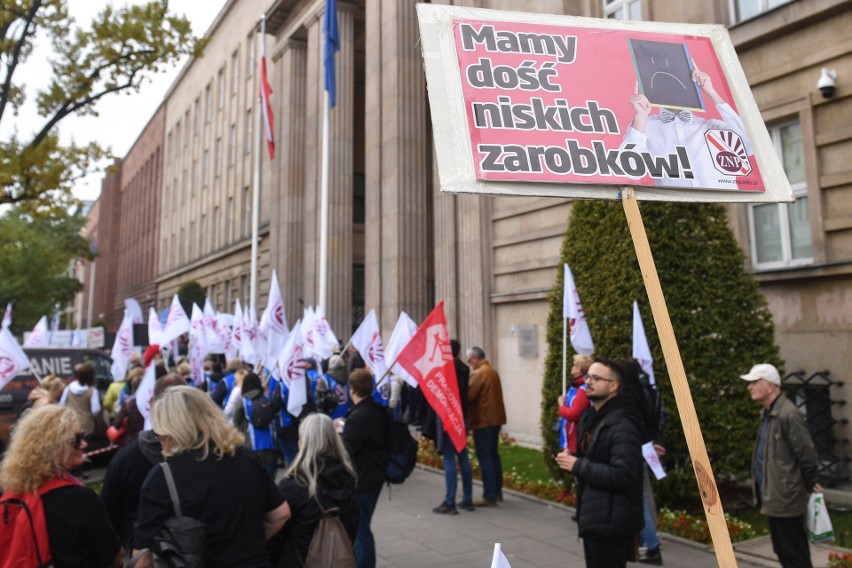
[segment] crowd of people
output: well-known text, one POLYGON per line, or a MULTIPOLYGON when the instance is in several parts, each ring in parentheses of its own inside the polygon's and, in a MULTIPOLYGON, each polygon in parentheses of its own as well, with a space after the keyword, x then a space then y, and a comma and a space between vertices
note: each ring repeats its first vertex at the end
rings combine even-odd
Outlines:
MULTIPOLYGON (((31 392, 28 409, 17 423, 0 469, 3 499, 13 497, 43 510, 47 542, 37 542, 39 551, 56 566, 151 566, 163 543, 162 532, 176 513, 195 520, 204 527, 206 566, 303 566, 319 520, 331 509, 342 522, 357 568, 376 566, 376 545, 370 526, 386 478, 391 420, 403 418, 418 425, 443 456, 447 492, 433 513, 454 515, 481 507, 498 507, 503 498, 499 434, 507 419, 500 377, 479 346, 467 349, 465 365, 458 341, 451 344, 466 432, 472 436, 482 475, 482 498, 474 499, 471 467, 467 447, 457 452, 435 411, 423 410, 417 392, 393 377, 383 389, 357 352, 336 354, 324 361, 304 360, 307 401, 296 416, 288 410, 289 389, 286 383, 241 361, 207 360, 203 386, 189 386, 187 366, 177 363, 170 374, 156 349, 134 357, 125 378, 112 384, 101 401, 91 365, 79 364, 69 385, 52 376, 31 392), (110 439, 120 447, 106 471, 100 497, 77 480, 89 438, 99 421, 111 424, 110 439), (147 366, 156 368, 148 430, 135 398, 147 366), (461 500, 457 502, 458 472, 462 479, 461 500), (286 468, 277 486, 278 468, 286 468)), ((588 567, 622 567, 630 560, 662 566, 651 477, 643 459, 643 444, 664 456, 661 434, 665 414, 657 388, 636 360, 615 361, 579 355, 574 358, 569 389, 558 398, 561 452, 554 457, 559 467, 571 473, 576 485, 578 526, 588 567)), ((777 369, 764 363, 743 376, 753 399, 764 407, 754 458, 755 492, 768 519, 773 545, 783 566, 810 567, 804 516, 809 493, 818 491, 816 454, 801 415, 782 393, 777 369)))

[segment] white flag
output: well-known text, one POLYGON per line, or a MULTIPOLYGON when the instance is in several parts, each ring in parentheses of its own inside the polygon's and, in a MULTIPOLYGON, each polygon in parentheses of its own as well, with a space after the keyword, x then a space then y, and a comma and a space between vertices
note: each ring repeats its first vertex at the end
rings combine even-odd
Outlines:
POLYGON ((257 363, 257 354, 255 348, 255 343, 256 331, 253 327, 251 313, 251 311, 246 307, 243 312, 240 342, 240 358, 245 361, 253 365, 257 363))
POLYGON ((386 377, 387 366, 385 360, 384 348, 377 319, 374 310, 371 309, 352 336, 350 342, 358 351, 365 362, 370 368, 374 374, 377 381, 386 377))
POLYGON ((204 315, 202 311, 197 304, 193 303, 192 314, 189 331, 190 345, 189 352, 190 374, 192 382, 195 386, 200 386, 204 381, 204 358, 208 352, 207 337, 204 315))
POLYGON ((576 352, 583 355, 592 355, 594 352, 594 346, 588 325, 570 269, 567 263, 564 263, 564 270, 563 318, 569 319, 570 331, 570 340, 573 347, 576 352))
POLYGON ((633 302, 633 329, 632 356, 639 362, 641 367, 648 375, 650 384, 655 386, 655 378, 653 370, 653 361, 637 302, 633 302))
POLYGON ((111 353, 112 362, 111 369, 111 373, 114 381, 123 381, 125 377, 133 349, 133 322, 131 314, 125 309, 124 317, 120 326, 116 334, 114 344, 111 353))
POLYGON ((414 388, 418 388, 418 383, 402 366, 395 362, 398 355, 416 333, 417 325, 406 312, 401 312, 387 345, 386 351, 386 361, 394 362, 391 372, 402 379, 407 383, 414 388))
POLYGON ((28 336, 26 337, 23 347, 37 347, 46 346, 48 342, 48 324, 46 316, 42 316, 28 336))
POLYGON ((319 361, 330 357, 339 346, 338 342, 331 331, 326 318, 318 311, 309 306, 305 310, 305 317, 301 325, 301 330, 304 340, 305 352, 307 356, 317 359, 319 361), (330 341, 330 337, 335 339, 330 341))
POLYGON ((289 390, 289 396, 287 406, 287 411, 294 416, 298 416, 307 400, 307 391, 305 383, 305 367, 303 346, 300 327, 298 321, 290 334, 278 361, 278 366, 280 377, 286 384, 289 390))
POLYGON ((151 407, 153 392, 156 380, 156 375, 155 371, 156 363, 153 358, 147 367, 135 394, 137 408, 144 419, 144 429, 148 430, 152 429, 151 414, 151 407))
MULTIPOLYGON (((182 306, 180 302, 177 294, 175 294, 167 317, 166 323, 163 329, 161 346, 166 343, 172 342, 180 336, 189 331, 190 325, 190 321, 188 316, 182 306)), ((178 355, 175 352, 175 357, 178 355)))
POLYGON ((12 304, 11 302, 7 304, 2 321, 2 328, 7 328, 11 325, 12 321, 12 304))
POLYGON ((0 327, 0 391, 16 376, 18 372, 29 367, 30 363, 29 359, 7 327, 0 327))
POLYGON ((141 306, 137 300, 133 298, 126 298, 124 301, 126 311, 130 314, 131 318, 133 324, 140 324, 144 323, 144 318, 141 306))
POLYGON ((260 329, 266 335, 267 343, 265 366, 269 369, 273 367, 281 352, 289 334, 284 307, 276 271, 273 270, 271 279, 268 303, 261 319, 260 329))
POLYGON ((502 552, 500 543, 496 543, 495 545, 491 568, 511 568, 511 567, 506 557, 502 552))
POLYGON ((149 307, 148 330, 148 341, 149 345, 160 345, 164 343, 162 340, 162 333, 163 331, 161 322, 158 314, 153 307, 149 307))
POLYGON ((220 328, 217 315, 209 298, 206 298, 203 311, 204 323, 208 353, 224 353, 224 346, 227 338, 223 337, 224 327, 220 328))
POLYGON ((233 318, 231 338, 229 348, 227 355, 228 360, 235 359, 242 354, 240 352, 242 345, 242 336, 244 332, 243 327, 243 311, 239 299, 236 298, 233 318))

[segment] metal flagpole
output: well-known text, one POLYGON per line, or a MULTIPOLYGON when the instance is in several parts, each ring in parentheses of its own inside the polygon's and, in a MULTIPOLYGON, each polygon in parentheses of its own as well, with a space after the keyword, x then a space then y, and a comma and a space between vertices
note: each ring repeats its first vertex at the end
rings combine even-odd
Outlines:
MULTIPOLYGON (((250 282, 250 310, 255 311, 257 295, 257 274, 259 214, 261 154, 262 150, 261 142, 264 135, 264 128, 262 102, 259 88, 257 111, 258 125, 254 148, 255 157, 252 203, 252 228, 250 282)), ((258 53, 263 53, 259 43, 265 40, 265 14, 261 19, 260 33, 258 35, 258 53)))
POLYGON ((326 313, 328 285, 328 248, 329 184, 329 96, 327 90, 324 97, 323 112, 322 152, 321 191, 320 246, 320 272, 319 285, 318 306, 324 314, 326 313))
POLYGON ((565 395, 567 391, 566 368, 567 335, 567 318, 563 318, 563 333, 562 356, 562 390, 560 394, 565 395))

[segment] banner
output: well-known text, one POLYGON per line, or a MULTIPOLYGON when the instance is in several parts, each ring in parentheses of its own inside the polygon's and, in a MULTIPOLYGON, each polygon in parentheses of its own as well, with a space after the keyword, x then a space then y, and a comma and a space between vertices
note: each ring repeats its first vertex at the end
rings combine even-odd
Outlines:
POLYGON ((445 430, 450 437, 456 450, 460 453, 466 444, 466 433, 451 345, 448 335, 442 300, 426 319, 398 356, 397 361, 409 374, 417 380, 425 397, 442 421, 445 430))
POLYGON ((421 4, 417 6, 442 190, 455 192, 613 198, 622 186, 636 186, 639 199, 682 201, 792 201, 792 193, 724 26, 618 21, 421 4))

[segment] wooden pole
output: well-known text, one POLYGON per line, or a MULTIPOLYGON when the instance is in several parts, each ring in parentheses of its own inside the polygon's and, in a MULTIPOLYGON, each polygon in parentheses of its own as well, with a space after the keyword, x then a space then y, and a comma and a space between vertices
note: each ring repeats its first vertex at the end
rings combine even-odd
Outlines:
POLYGON ((721 568, 728 568, 737 566, 721 502, 707 453, 688 383, 657 272, 634 191, 633 187, 623 187, 621 198, 639 263, 667 367, 684 433, 697 481, 718 563, 721 568))

